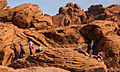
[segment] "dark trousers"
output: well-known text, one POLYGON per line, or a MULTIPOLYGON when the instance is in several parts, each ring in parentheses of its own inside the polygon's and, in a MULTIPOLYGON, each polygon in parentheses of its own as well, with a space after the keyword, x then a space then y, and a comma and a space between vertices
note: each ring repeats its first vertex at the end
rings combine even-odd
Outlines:
POLYGON ((20 54, 20 58, 24 57, 23 56, 23 52, 21 50, 20 54))
POLYGON ((30 55, 32 55, 32 51, 30 47, 30 55))

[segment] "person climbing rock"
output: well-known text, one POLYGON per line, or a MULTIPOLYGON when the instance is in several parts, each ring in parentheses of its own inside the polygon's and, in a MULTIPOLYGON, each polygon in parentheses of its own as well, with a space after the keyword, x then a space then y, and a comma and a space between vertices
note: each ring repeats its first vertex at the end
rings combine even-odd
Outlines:
POLYGON ((19 59, 16 54, 13 60, 13 61, 17 61, 19 59))
POLYGON ((104 56, 102 52, 98 52, 97 57, 98 55, 98 59, 100 62, 103 62, 103 60, 102 56, 104 56), (100 59, 101 60, 99 60, 99 59, 100 59))
POLYGON ((84 54, 86 56, 87 56, 86 52, 82 49, 87 47, 82 47, 82 44, 80 44, 77 48, 78 52, 84 54))
POLYGON ((42 47, 40 45, 36 51, 36 53, 40 53, 39 52, 43 51, 42 47))
POLYGON ((15 49, 15 44, 11 44, 10 48, 13 50, 15 49))
POLYGON ((25 57, 22 55, 25 54, 24 47, 20 44, 21 51, 20 52, 20 58, 21 58, 25 57))
POLYGON ((82 44, 81 44, 77 47, 78 51, 80 51, 82 50, 82 44))
POLYGON ((29 41, 29 43, 30 55, 32 55, 32 51, 34 48, 34 43, 31 41, 29 41))
POLYGON ((88 48, 89 54, 89 58, 92 58, 93 48, 94 41, 92 39, 88 44, 88 48))
POLYGON ((13 61, 17 61, 19 58, 18 59, 18 54, 19 54, 15 47, 15 44, 11 44, 11 47, 9 47, 13 50, 14 50, 15 57, 14 57, 13 61))

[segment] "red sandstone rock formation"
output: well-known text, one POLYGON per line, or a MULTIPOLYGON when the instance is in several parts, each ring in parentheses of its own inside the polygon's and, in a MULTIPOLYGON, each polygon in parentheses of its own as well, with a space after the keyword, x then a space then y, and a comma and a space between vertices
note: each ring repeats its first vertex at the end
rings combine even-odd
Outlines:
POLYGON ((71 48, 55 48, 47 50, 45 52, 33 55, 34 56, 30 56, 27 58, 22 60, 18 60, 18 61, 13 63, 10 65, 8 66, 15 68, 20 68, 24 67, 37 66, 41 65, 42 66, 53 66, 63 68, 67 70, 75 72, 86 71, 91 71, 95 72, 99 71, 102 72, 106 72, 107 70, 105 65, 101 62, 99 62, 95 59, 91 59, 87 56, 83 55, 85 54, 78 53, 78 51, 76 51, 71 48))
POLYGON ((43 16, 43 13, 40 9, 39 11, 39 6, 34 4, 23 4, 14 8, 8 8, 4 10, 0 13, 0 20, 3 21, 12 21, 13 23, 14 24, 20 27, 25 28, 34 27, 38 29, 43 29, 40 27, 49 28, 47 27, 52 25, 52 19, 49 17, 43 16))
POLYGON ((14 69, 9 67, 9 68, 4 66, 0 66, 0 72, 14 72, 14 69))
POLYGON ((115 67, 119 68, 119 54, 120 50, 119 41, 120 39, 118 35, 119 35, 119 26, 120 12, 119 5, 113 5, 105 8, 101 5, 92 5, 85 13, 77 4, 69 3, 64 7, 59 8, 59 14, 56 15, 52 17, 51 16, 47 14, 43 15, 43 12, 40 10, 38 10, 39 6, 34 4, 25 4, 12 8, 8 7, 0 12, 0 22, 1 20, 0 27, 0 58, 0 64, 6 66, 10 66, 14 68, 24 68, 34 66, 52 66, 61 68, 66 69, 70 71, 76 71, 74 72, 81 71, 107 71, 106 66, 95 59, 91 59, 91 61, 88 57, 88 54, 84 51, 87 51, 87 48, 82 48, 83 52, 79 53, 75 50, 80 43, 82 43, 83 47, 87 47, 87 44, 89 40, 94 40, 95 42, 94 54, 96 55, 98 51, 103 51, 104 55, 105 55, 104 59, 105 63, 110 69, 112 71, 113 71, 111 67, 115 67), (24 47, 25 51, 25 58, 21 59, 16 62, 11 63, 13 60, 14 54, 15 56, 14 51, 10 49, 10 44, 15 44, 15 48, 17 49, 18 55, 18 57, 20 52, 20 48, 19 44, 21 43, 24 47), (30 39, 36 44, 34 49, 33 52, 34 55, 30 56, 29 53, 29 49, 28 38, 30 39), (43 48, 43 55, 42 53, 38 54, 35 54, 35 49, 37 49, 40 44, 43 48))
POLYGON ((7 0, 0 0, 0 11, 4 9, 7 5, 7 0))
POLYGON ((78 4, 68 3, 65 7, 61 7, 59 10, 59 14, 58 14, 54 16, 53 17, 53 21, 54 27, 67 26, 72 25, 76 25, 80 24, 85 21, 86 17, 86 15, 83 10, 81 10, 80 6, 78 4))
POLYGON ((41 66, 37 67, 27 68, 20 69, 16 69, 16 70, 12 68, 1 66, 0 67, 0 72, 32 72, 30 71, 35 72, 49 72, 47 71, 52 72, 70 72, 68 71, 63 69, 52 67, 39 67, 41 66))
POLYGON ((86 23, 96 20, 105 20, 114 21, 119 23, 120 15, 119 17, 120 7, 119 9, 120 6, 118 5, 112 5, 105 8, 105 6, 104 8, 101 4, 99 5, 93 5, 87 9, 89 10, 85 12, 87 16, 86 23))

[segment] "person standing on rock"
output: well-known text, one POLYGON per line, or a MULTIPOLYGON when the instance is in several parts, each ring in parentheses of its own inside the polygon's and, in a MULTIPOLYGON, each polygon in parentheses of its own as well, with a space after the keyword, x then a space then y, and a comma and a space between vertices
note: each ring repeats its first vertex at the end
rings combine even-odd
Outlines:
POLYGON ((20 52, 20 58, 21 58, 25 57, 22 55, 25 54, 24 47, 20 44, 21 51, 20 52))
POLYGON ((14 57, 13 61, 17 61, 19 58, 18 59, 18 54, 19 54, 15 47, 15 44, 12 44, 10 48, 13 50, 14 50, 15 57, 14 57))
POLYGON ((34 43, 31 41, 29 41, 29 43, 30 55, 32 55, 32 51, 34 48, 34 43))
POLYGON ((102 56, 104 56, 103 53, 104 52, 98 52, 97 57, 98 55, 98 59, 101 59, 98 61, 103 62, 103 60, 102 56))
POLYGON ((82 50, 82 44, 81 44, 77 47, 78 51, 80 51, 82 50))
POLYGON ((88 44, 88 48, 89 54, 89 58, 92 58, 93 48, 94 41, 92 39, 88 44))

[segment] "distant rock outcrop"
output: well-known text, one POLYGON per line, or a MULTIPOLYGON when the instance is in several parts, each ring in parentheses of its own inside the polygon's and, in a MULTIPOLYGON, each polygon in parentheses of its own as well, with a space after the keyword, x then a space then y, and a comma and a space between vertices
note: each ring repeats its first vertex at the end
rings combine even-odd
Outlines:
POLYGON ((78 25, 85 21, 87 17, 86 16, 86 15, 83 10, 81 10, 80 6, 78 4, 68 3, 65 7, 61 7, 59 10, 59 14, 58 14, 54 16, 53 17, 53 21, 54 27, 66 26, 73 25, 78 25))
POLYGON ((100 4, 98 5, 93 5, 87 9, 89 10, 84 12, 86 13, 87 16, 87 19, 85 23, 88 23, 95 20, 107 20, 112 21, 119 22, 120 17, 119 17, 118 13, 120 12, 120 7, 119 9, 120 6, 118 5, 112 5, 108 7, 104 8, 106 7, 104 7, 100 4))
POLYGON ((0 11, 4 9, 7 5, 7 0, 0 0, 0 11))

